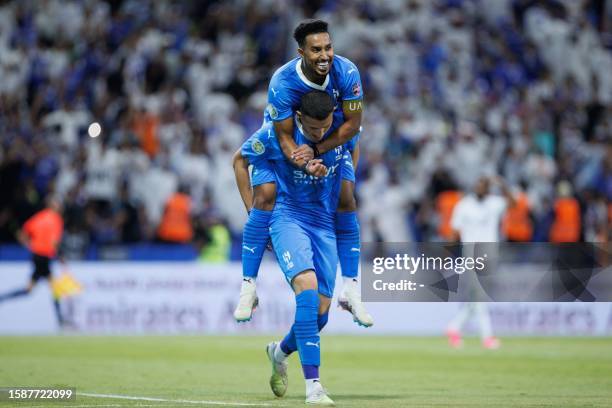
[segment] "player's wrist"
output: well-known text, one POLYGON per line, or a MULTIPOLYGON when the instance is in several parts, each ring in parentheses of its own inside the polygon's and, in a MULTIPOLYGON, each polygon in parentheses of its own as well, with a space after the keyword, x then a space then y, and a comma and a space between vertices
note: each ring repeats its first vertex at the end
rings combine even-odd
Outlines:
POLYGON ((314 160, 314 158, 305 162, 304 167, 303 165, 302 169, 306 174, 311 175, 310 170, 309 172, 308 167, 312 160, 314 160))

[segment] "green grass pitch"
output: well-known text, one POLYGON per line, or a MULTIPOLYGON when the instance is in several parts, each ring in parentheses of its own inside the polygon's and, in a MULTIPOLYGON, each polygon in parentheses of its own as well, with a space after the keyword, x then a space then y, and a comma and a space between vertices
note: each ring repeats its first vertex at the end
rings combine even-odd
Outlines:
MULTIPOLYGON (((450 350, 443 338, 351 336, 322 336, 323 365, 321 371, 323 383, 339 407, 607 407, 612 406, 612 338, 505 338, 501 349, 494 351, 483 350, 476 339, 468 339, 464 350, 450 350)), ((269 364, 264 352, 265 345, 275 337, 235 336, 231 337, 181 336, 86 337, 74 336, 52 337, 0 337, 0 387, 18 386, 29 387, 69 386, 77 389, 78 401, 60 403, 37 401, 16 403, 0 402, 0 406, 31 407, 168 407, 233 406, 235 402, 257 406, 304 406, 304 386, 297 356, 290 357, 289 389, 285 398, 275 399, 268 387, 269 364), (78 393, 109 394, 119 396, 160 398, 164 401, 118 399, 84 396, 78 393)))

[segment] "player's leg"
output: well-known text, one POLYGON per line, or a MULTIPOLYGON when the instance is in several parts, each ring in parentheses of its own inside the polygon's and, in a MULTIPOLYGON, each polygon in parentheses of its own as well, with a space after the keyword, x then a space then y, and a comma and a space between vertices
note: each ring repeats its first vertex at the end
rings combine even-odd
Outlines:
POLYGON ((480 330, 482 345, 484 348, 491 349, 498 349, 501 344, 500 340, 492 334, 492 330, 489 312, 486 302, 479 302, 474 304, 474 311, 480 330))
MULTIPOLYGON (((329 309, 334 291, 336 275, 338 263, 338 258, 335 232, 331 228, 328 230, 321 228, 309 228, 308 233, 310 237, 312 247, 314 270, 316 275, 319 305, 317 313, 317 327, 320 332, 326 324, 328 320, 329 309)), ((306 402, 314 404, 334 404, 323 387, 317 375, 317 377, 306 381, 306 402)), ((322 342, 319 338, 319 346, 316 350, 320 353, 322 342)), ((318 375, 318 365, 316 372, 318 375)))
MULTIPOLYGON (((35 280, 42 279, 46 279, 50 284, 51 278, 51 259, 46 257, 40 256, 34 255, 35 271, 36 269, 35 276, 38 278, 35 280)), ((59 299, 53 296, 54 311, 59 325, 63 327, 65 322, 61 311, 59 299)))
POLYGON ((27 295, 31 292, 32 289, 36 282, 30 281, 27 287, 11 291, 4 294, 0 295, 0 302, 16 298, 27 295))
POLYGON ((234 312, 235 319, 239 322, 249 321, 258 303, 255 280, 269 239, 269 223, 276 197, 276 189, 274 173, 271 169, 257 167, 253 169, 251 180, 253 187, 253 205, 243 231, 242 254, 243 278, 239 301, 234 312))
POLYGON ((357 215, 357 206, 354 193, 355 189, 354 181, 343 177, 336 217, 336 229, 338 253, 344 281, 357 279, 360 253, 360 230, 357 215))
MULTIPOLYGON (((478 303, 474 303, 474 311, 480 331, 481 336, 482 346, 487 349, 498 349, 501 345, 501 341, 493 335, 490 316, 487 303, 483 301, 484 299, 477 297, 478 303)), ((494 272, 498 265, 498 248, 497 244, 487 243, 475 244, 474 253, 474 257, 486 257, 487 259, 484 270, 477 273, 486 276, 486 275, 494 272)))
POLYGON ((306 392, 307 398, 311 393, 312 389, 319 380, 320 352, 320 340, 318 323, 319 299, 317 280, 317 276, 312 269, 298 275, 294 278, 292 283, 296 296, 296 312, 293 330, 306 384, 306 392))
MULTIPOLYGON (((275 358, 279 361, 284 361, 291 354, 297 350, 297 345, 295 339, 295 334, 292 327, 290 331, 280 343, 275 355, 275 358)), ((317 326, 320 333, 327 324, 329 315, 329 310, 331 303, 331 298, 319 294, 319 309, 317 321, 317 326)))
POLYGON ((365 327, 373 326, 373 318, 366 310, 361 300, 358 276, 360 253, 360 229, 357 214, 357 206, 355 196, 355 177, 350 155, 346 154, 342 168, 342 184, 336 218, 336 226, 337 248, 343 280, 343 289, 339 297, 339 306, 353 314, 354 320, 359 324, 365 327))
POLYGON ((319 294, 319 303, 318 320, 317 320, 319 332, 321 332, 326 325, 328 321, 329 311, 332 298, 319 294))
POLYGON ((315 374, 318 369, 318 335, 317 321, 318 301, 316 276, 313 272, 312 252, 310 240, 304 229, 292 218, 284 218, 281 214, 277 214, 272 220, 270 228, 273 247, 279 264, 287 280, 291 284, 296 296, 296 308, 295 321, 288 333, 280 343, 276 342, 270 343, 267 347, 267 353, 272 365, 272 375, 270 379, 271 388, 275 395, 283 397, 287 388, 287 368, 286 356, 297 349, 307 378, 315 374), (316 348, 311 344, 317 344, 317 350, 309 350, 316 348), (317 368, 312 369, 314 364, 317 368), (287 353, 282 352, 283 348, 287 353))
MULTIPOLYGON (((273 375, 271 379, 271 385, 275 394, 279 395, 275 389, 275 385, 280 386, 280 381, 273 383, 276 373, 278 378, 283 369, 286 377, 286 356, 296 348, 299 354, 306 383, 307 398, 305 402, 315 404, 332 405, 333 401, 327 396, 319 380, 320 353, 319 320, 320 303, 318 279, 319 275, 314 273, 315 266, 312 240, 309 232, 295 219, 285 219, 276 215, 271 222, 271 236, 274 249, 280 266, 283 271, 288 282, 290 281, 296 297, 296 311, 294 323, 289 333, 280 344, 272 344, 268 346, 268 354, 273 365, 273 375)), ((335 251, 335 236, 331 230, 329 242, 334 256, 334 267, 338 266, 335 251)), ((283 387, 281 396, 286 391, 286 379, 283 387)), ((329 300, 324 307, 329 308, 329 300)))
POLYGON ((475 304, 470 302, 462 304, 459 311, 451 321, 448 326, 446 332, 450 346, 454 348, 461 348, 463 345, 463 341, 461 331, 465 323, 470 317, 472 315, 475 304))
POLYGON ((27 295, 31 292, 33 288, 36 284, 38 280, 49 275, 45 275, 45 272, 42 267, 41 260, 42 257, 33 254, 32 257, 33 271, 30 280, 28 284, 25 288, 22 288, 0 295, 0 302, 16 298, 27 295))

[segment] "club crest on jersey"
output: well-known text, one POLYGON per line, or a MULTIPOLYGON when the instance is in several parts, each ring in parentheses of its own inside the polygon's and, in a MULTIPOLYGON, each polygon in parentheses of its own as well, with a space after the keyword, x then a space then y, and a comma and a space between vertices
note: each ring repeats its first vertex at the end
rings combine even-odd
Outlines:
POLYGON ((272 119, 276 119, 278 116, 278 112, 276 108, 271 104, 268 104, 266 108, 266 109, 268 113, 272 119))
POLYGON ((254 139, 252 142, 252 150, 258 155, 260 155, 264 153, 265 151, 265 147, 263 143, 258 139, 254 139))
POLYGON ((355 83, 352 88, 352 92, 354 96, 359 96, 361 93, 361 87, 359 83, 355 83))

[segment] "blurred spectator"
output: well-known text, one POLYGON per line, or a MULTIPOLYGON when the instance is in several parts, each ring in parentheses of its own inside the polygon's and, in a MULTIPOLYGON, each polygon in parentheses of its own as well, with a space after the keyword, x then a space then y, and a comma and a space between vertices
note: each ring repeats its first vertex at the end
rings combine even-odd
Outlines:
POLYGON ((192 210, 191 199, 189 195, 188 190, 185 186, 180 186, 176 192, 169 198, 165 205, 164 211, 157 232, 157 238, 163 242, 174 243, 186 243, 191 242, 193 235, 193 227, 191 221, 191 214, 192 210))
POLYGON ((529 198, 524 189, 524 182, 521 189, 514 193, 515 197, 515 201, 514 205, 508 208, 502 222, 502 229, 506 239, 511 242, 530 242, 533 238, 533 226, 531 220, 529 198))
POLYGON ((114 222, 120 234, 120 243, 133 243, 141 241, 145 238, 145 234, 143 232, 143 227, 147 222, 144 216, 144 212, 141 207, 130 198, 129 189, 127 183, 123 183, 120 190, 118 205, 114 213, 114 222))
POLYGON ((554 243, 564 243, 577 242, 580 240, 581 222, 580 208, 577 200, 573 197, 570 184, 566 181, 563 181, 558 184, 558 197, 555 202, 554 207, 555 217, 550 232, 550 241, 554 243))
POLYGON ((447 190, 439 193, 436 199, 436 208, 439 221, 438 230, 438 235, 444 240, 451 241, 454 237, 453 230, 450 224, 453 210, 462 197, 462 193, 460 191, 452 190, 447 190))

